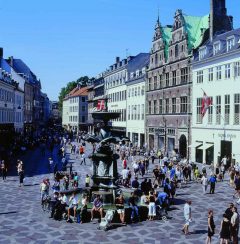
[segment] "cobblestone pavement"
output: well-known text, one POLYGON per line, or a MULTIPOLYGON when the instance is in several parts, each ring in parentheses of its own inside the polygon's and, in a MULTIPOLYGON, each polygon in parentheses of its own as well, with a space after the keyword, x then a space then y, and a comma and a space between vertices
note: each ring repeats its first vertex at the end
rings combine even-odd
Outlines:
MULTIPOLYGON (((213 238, 213 243, 219 243, 218 237, 218 233, 222 214, 228 206, 228 203, 233 201, 232 197, 234 190, 229 187, 227 181, 217 183, 216 188, 216 192, 213 196, 209 194, 203 195, 201 185, 197 183, 191 183, 181 189, 177 189, 177 204, 173 206, 175 209, 169 212, 171 219, 165 222, 161 221, 146 221, 111 230, 105 232, 97 229, 98 225, 93 223, 79 224, 70 224, 63 221, 57 221, 50 219, 47 213, 42 212, 40 204, 39 183, 45 175, 36 175, 32 177, 27 177, 24 187, 18 187, 18 178, 14 176, 9 177, 6 182, 0 181, 0 244, 4 243, 8 244, 13 243, 49 243, 53 244, 62 243, 126 243, 134 244, 143 243, 174 243, 178 244, 183 243, 204 243, 207 234, 207 210, 211 208, 214 210, 214 216, 217 228, 215 236, 213 238), (191 235, 185 237, 181 231, 183 223, 183 205, 185 199, 192 199, 192 209, 193 221, 190 227, 191 235)), ((85 173, 91 173, 91 162, 87 159, 87 166, 80 166, 78 160, 74 159, 74 169, 81 173, 83 182, 85 173)), ((35 167, 39 168, 39 164, 35 167)))

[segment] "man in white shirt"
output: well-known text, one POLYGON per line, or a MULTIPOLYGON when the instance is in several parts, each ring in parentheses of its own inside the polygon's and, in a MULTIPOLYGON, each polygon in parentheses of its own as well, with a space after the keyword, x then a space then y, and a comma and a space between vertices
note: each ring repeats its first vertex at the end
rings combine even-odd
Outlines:
POLYGON ((232 209, 233 214, 231 218, 231 238, 233 242, 233 244, 238 243, 238 239, 239 225, 239 215, 237 211, 237 209, 238 208, 234 207, 232 209))
POLYGON ((193 203, 189 200, 187 200, 184 206, 184 213, 185 223, 182 230, 186 236, 187 235, 189 234, 189 226, 191 221, 192 221, 191 217, 192 219, 191 212, 191 203, 193 203))
POLYGON ((128 177, 129 171, 127 168, 124 168, 122 171, 123 185, 125 185, 125 183, 128 177))

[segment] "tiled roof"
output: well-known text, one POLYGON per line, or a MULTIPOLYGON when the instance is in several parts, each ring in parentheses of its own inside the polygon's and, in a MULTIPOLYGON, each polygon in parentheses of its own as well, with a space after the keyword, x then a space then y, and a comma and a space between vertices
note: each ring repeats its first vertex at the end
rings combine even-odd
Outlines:
POLYGON ((68 95, 68 97, 83 96, 88 96, 88 87, 84 87, 82 88, 77 87, 73 89, 68 95))

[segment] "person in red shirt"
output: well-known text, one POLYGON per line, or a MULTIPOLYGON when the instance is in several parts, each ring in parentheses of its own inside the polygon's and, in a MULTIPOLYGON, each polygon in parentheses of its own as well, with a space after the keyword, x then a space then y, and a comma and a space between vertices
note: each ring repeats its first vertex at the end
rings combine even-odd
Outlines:
POLYGON ((79 153, 82 154, 84 153, 84 147, 81 145, 79 149, 79 153))
POLYGON ((123 168, 126 169, 127 167, 127 161, 125 157, 123 160, 123 168))

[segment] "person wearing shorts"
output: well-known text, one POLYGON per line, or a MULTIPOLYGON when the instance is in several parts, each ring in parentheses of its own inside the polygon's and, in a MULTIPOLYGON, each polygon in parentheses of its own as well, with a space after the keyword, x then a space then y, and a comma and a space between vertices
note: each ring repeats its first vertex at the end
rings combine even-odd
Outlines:
POLYGON ((118 213, 122 224, 125 224, 125 220, 124 222, 125 216, 124 202, 124 198, 122 194, 120 196, 116 198, 115 202, 117 210, 118 213))

